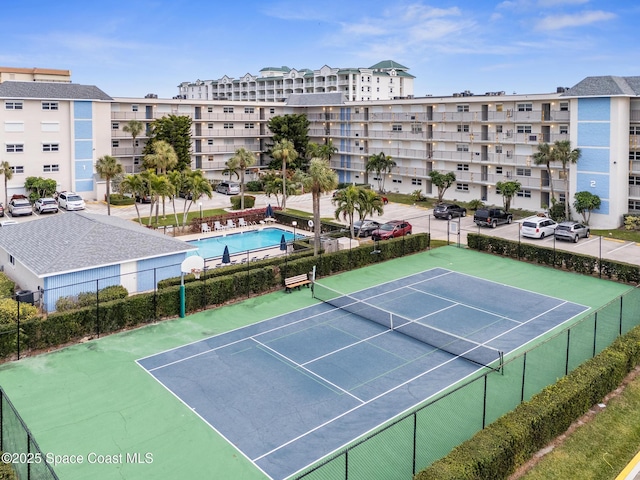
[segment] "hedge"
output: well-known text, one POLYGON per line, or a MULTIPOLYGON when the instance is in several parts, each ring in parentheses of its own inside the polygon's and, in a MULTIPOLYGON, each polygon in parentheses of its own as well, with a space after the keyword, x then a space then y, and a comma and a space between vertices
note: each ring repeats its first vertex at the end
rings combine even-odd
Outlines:
POLYGON ((416 474, 415 480, 471 480, 507 478, 534 454, 567 429, 571 424, 621 384, 626 375, 640 362, 640 327, 636 327, 593 358, 585 362, 570 373, 500 418, 470 439, 452 450, 448 455, 416 474))
MULTIPOLYGON (((316 265, 317 276, 324 276, 425 250, 429 245, 429 235, 418 234, 379 243, 380 254, 371 255, 371 244, 348 250, 344 250, 315 257, 302 253, 247 264, 209 270, 203 273, 199 280, 190 275, 185 276, 185 310, 189 313, 281 288, 286 277, 308 272, 316 265)), ((93 337, 133 327, 164 318, 177 317, 180 313, 180 287, 181 279, 177 277, 159 282, 157 291, 144 293, 106 301, 72 310, 51 313, 45 318, 39 317, 20 323, 20 350, 53 348, 87 337, 93 337)), ((16 353, 18 342, 16 325, 0 327, 0 358, 6 358, 16 353)))
POLYGON ((605 259, 599 260, 598 258, 540 246, 478 234, 470 233, 467 236, 467 243, 469 248, 521 260, 564 269, 586 275, 597 275, 623 283, 634 284, 640 283, 640 266, 605 259))

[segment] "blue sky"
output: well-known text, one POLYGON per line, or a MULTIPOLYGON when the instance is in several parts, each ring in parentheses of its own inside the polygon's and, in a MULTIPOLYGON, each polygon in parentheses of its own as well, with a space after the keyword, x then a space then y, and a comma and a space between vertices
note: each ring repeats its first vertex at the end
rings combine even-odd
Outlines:
POLYGON ((199 0, 59 1, 23 0, 2 2, 2 28, 0 32, 0 66, 71 69, 73 82, 96 85, 113 97, 141 97, 150 92, 167 99, 177 94, 177 85, 183 81, 218 79, 225 74, 236 78, 248 73, 256 74, 265 66, 318 69, 324 65, 335 67, 367 67, 388 58, 407 66, 415 79, 415 95, 447 95, 466 90, 478 93, 503 90, 509 93, 551 93, 559 86, 572 86, 587 76, 603 75, 640 76, 640 2, 629 0, 515 0, 401 1, 355 0, 326 1, 280 0, 245 1, 199 0))

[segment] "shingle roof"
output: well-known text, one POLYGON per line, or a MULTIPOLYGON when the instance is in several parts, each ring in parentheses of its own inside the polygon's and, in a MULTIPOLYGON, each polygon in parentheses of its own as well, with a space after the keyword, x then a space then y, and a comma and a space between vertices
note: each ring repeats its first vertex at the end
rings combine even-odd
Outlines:
POLYGON ((596 96, 635 96, 640 95, 640 77, 598 76, 587 77, 563 93, 562 96, 575 96, 579 97, 596 96))
POLYGON ((82 85, 70 83, 50 82, 25 82, 7 81, 0 83, 0 98, 13 98, 22 99, 26 98, 49 99, 91 100, 112 101, 111 97, 97 87, 90 85, 82 85))
POLYGON ((196 249, 185 242, 145 228, 134 222, 117 217, 79 212, 62 212, 36 220, 0 227, 0 246, 27 268, 39 276, 47 276, 57 273, 82 270, 99 266, 118 264, 124 262, 186 252, 196 249))
POLYGON ((327 93, 317 93, 295 94, 289 95, 286 101, 287 105, 304 106, 340 105, 345 103, 346 98, 344 94, 339 92, 331 92, 327 93))

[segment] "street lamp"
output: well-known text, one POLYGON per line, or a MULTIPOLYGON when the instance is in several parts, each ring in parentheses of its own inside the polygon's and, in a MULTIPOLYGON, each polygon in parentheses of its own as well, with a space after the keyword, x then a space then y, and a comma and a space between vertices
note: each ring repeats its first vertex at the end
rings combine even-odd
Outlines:
POLYGON ((294 234, 292 245, 292 251, 294 250, 293 246, 293 242, 295 242, 296 238, 296 231, 297 221, 293 220, 292 223, 294 234))

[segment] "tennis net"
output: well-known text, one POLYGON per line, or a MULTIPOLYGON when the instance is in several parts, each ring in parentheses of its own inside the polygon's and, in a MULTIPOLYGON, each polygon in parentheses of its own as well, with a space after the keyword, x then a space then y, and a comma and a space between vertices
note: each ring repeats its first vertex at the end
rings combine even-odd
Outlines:
POLYGON ((503 364, 503 352, 496 349, 410 319, 398 314, 386 310, 346 294, 337 291, 316 282, 313 286, 313 297, 337 308, 374 322, 394 331, 446 352, 460 357, 480 365, 496 370, 500 370, 503 364))

